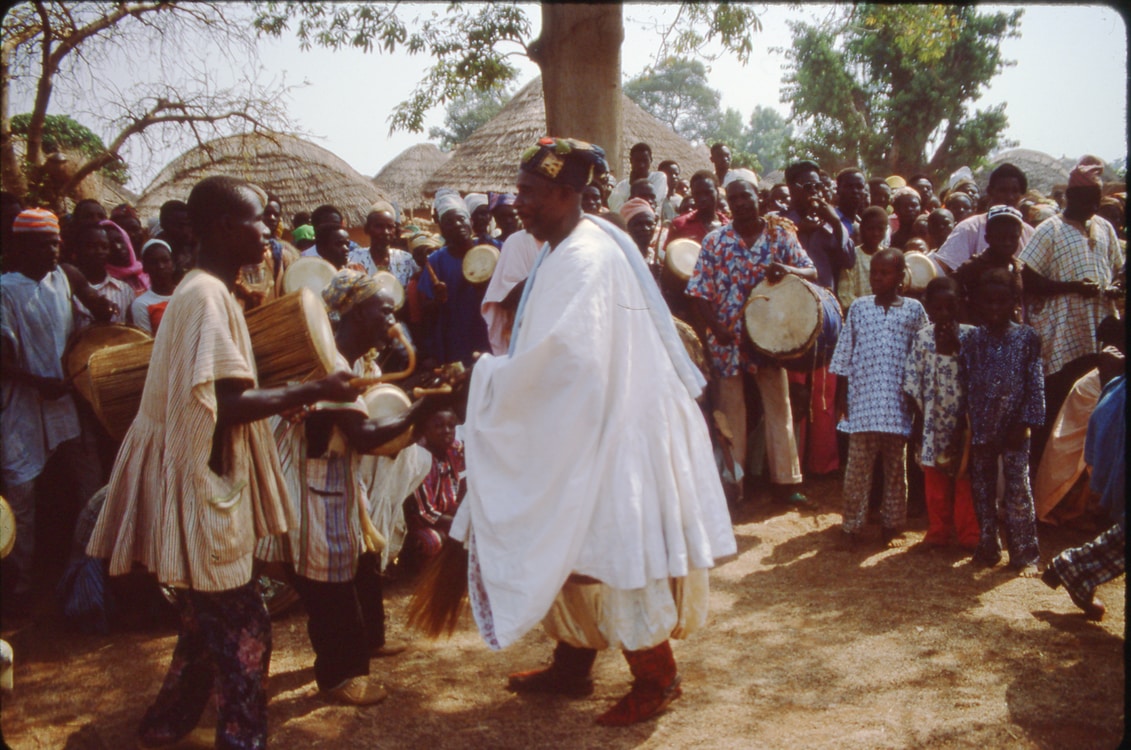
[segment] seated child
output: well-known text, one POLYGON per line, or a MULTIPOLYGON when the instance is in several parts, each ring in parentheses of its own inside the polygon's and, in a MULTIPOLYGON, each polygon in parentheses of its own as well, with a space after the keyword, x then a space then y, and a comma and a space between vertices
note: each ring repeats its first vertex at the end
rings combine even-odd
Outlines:
POLYGON ((976 548, 979 532, 968 476, 958 476, 963 446, 965 399, 958 377, 958 355, 962 340, 972 330, 971 326, 958 324, 956 319, 958 302, 957 285, 950 277, 939 277, 928 283, 925 295, 926 309, 932 323, 918 331, 906 363, 903 389, 913 400, 922 418, 922 443, 919 459, 923 471, 928 530, 924 540, 929 547, 941 547, 950 543, 953 536, 961 547, 976 548))
POLYGON ((422 421, 423 435, 421 443, 432 455, 432 467, 423 482, 404 503, 407 532, 403 550, 405 565, 410 572, 418 570, 429 560, 438 554, 447 538, 455 512, 466 491, 464 447, 462 442, 456 439, 457 414, 452 409, 439 409, 422 421))
POLYGON ((1039 336, 1033 328, 1015 323, 1011 318, 1016 300, 1010 271, 992 267, 980 276, 976 294, 981 318, 986 322, 963 339, 959 355, 959 376, 965 390, 972 442, 969 468, 973 498, 980 528, 980 541, 974 555, 975 561, 991 567, 1001 561, 1001 547, 997 530, 996 487, 999 457, 1002 461, 1005 486, 1003 502, 1008 530, 1009 565, 1025 577, 1036 576, 1039 553, 1029 467, 1030 430, 1044 424, 1044 387, 1039 336))
POLYGON ((916 333, 928 320, 921 302, 900 296, 905 264, 902 252, 891 247, 876 252, 871 262, 870 281, 874 295, 857 298, 850 307, 829 368, 830 372, 843 376, 837 383, 837 407, 843 418, 837 429, 849 434, 849 450, 844 482, 843 540, 847 547, 854 548, 866 518, 873 467, 878 453, 883 459, 884 491, 881 509, 883 541, 894 547, 907 514, 906 447, 912 428, 912 417, 903 394, 904 366, 916 333))

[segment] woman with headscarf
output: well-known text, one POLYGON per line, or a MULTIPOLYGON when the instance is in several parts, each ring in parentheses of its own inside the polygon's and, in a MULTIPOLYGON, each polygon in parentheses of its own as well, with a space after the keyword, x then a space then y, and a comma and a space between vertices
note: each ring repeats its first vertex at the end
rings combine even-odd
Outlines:
POLYGON ((150 287, 149 277, 144 271, 141 261, 137 258, 130 236, 121 226, 112 220, 106 218, 97 224, 105 230, 110 246, 110 253, 106 265, 106 270, 109 275, 129 285, 138 296, 150 287))

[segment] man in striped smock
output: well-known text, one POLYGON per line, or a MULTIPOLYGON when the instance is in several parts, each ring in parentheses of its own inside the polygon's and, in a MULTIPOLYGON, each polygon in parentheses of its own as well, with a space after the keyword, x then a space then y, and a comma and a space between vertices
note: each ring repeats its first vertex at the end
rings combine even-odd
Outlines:
POLYGON ((161 690, 141 720, 139 747, 161 747, 175 742, 192 732, 213 690, 217 695, 216 748, 263 748, 267 738, 265 681, 271 653, 270 619, 251 572, 256 538, 285 532, 292 522, 276 448, 265 417, 323 400, 354 400, 358 394, 345 371, 299 385, 259 389, 249 333, 233 290, 240 267, 262 259, 269 233, 262 219, 266 195, 249 183, 217 175, 198 182, 189 196, 188 209, 195 235, 200 241, 198 262, 179 285, 168 306, 156 338, 139 411, 121 446, 110 480, 108 496, 88 546, 88 555, 110 559, 110 575, 122 575, 138 563, 179 591, 180 621, 177 645, 161 690))

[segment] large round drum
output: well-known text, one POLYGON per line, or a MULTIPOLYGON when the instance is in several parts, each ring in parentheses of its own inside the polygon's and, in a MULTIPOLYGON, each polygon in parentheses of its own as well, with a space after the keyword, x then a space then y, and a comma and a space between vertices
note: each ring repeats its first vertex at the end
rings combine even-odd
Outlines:
POLYGON ((0 496, 0 558, 6 557, 11 551, 14 546, 16 534, 15 519, 14 513, 6 500, 0 496))
POLYGON ((111 436, 118 440, 123 439, 138 411, 154 343, 152 339, 144 342, 129 343, 103 349, 91 355, 89 365, 92 396, 91 402, 96 415, 111 436))
POLYGON ((907 291, 918 294, 925 292, 928 283, 938 275, 938 270, 933 260, 925 254, 914 251, 904 253, 905 267, 904 286, 907 291))
POLYGON ((244 313, 256 362, 259 386, 265 388, 318 379, 334 371, 337 352, 331 325, 321 298, 307 287, 244 313))
POLYGON ((378 271, 372 277, 379 287, 386 291, 392 296, 394 304, 394 309, 398 310, 402 308, 405 301, 405 291, 403 286, 393 273, 386 271, 378 271))
POLYGON ((72 335, 62 357, 62 364, 65 375, 87 402, 93 404, 91 382, 88 368, 89 360, 94 353, 106 348, 126 344, 152 341, 152 337, 142 329, 122 324, 108 323, 95 323, 72 335))
MULTIPOLYGON (((412 405, 410 398, 400 387, 387 383, 380 383, 369 390, 362 396, 370 419, 385 419, 403 416, 412 405)), ((413 429, 410 427, 397 437, 373 449, 370 453, 380 456, 394 456, 413 442, 413 429)))
POLYGON ((288 294, 295 292, 302 288, 307 288, 320 297, 322 291, 330 282, 336 272, 335 267, 328 261, 320 257, 304 256, 293 262, 284 273, 282 281, 283 293, 288 294))
POLYGON ((478 244, 469 249, 462 260, 462 273, 465 279, 472 283, 484 283, 490 280, 500 255, 499 250, 490 244, 478 244))
POLYGON ((745 331, 756 351, 771 361, 788 369, 804 371, 823 366, 831 357, 843 323, 838 301, 831 291, 790 274, 774 284, 765 279, 753 289, 744 308, 743 317, 745 331))
POLYGON ((688 238, 680 238, 671 241, 666 247, 664 262, 666 271, 680 281, 685 282, 689 280, 694 270, 701 248, 700 244, 688 238))

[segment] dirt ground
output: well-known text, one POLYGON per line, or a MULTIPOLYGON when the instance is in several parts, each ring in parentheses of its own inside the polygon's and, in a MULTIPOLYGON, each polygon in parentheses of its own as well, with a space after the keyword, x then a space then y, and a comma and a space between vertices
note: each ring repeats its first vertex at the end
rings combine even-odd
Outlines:
MULTIPOLYGON (((750 748, 1115 748, 1124 736, 1125 578, 1106 584, 1098 594, 1109 606, 1103 623, 1087 623, 1062 590, 1052 591, 1037 579, 1018 579, 1003 567, 976 569, 962 553, 881 549, 873 526, 870 545, 854 553, 837 550, 839 479, 824 479, 807 485, 817 507, 801 511, 771 504, 761 495, 733 510, 740 554, 713 571, 709 627, 674 646, 685 694, 658 718, 623 730, 598 727, 592 720, 628 689, 631 676, 617 653, 600 654, 594 672, 597 690, 584 700, 517 696, 504 691, 507 673, 544 663, 553 644, 539 631, 502 653, 492 653, 481 643, 469 616, 453 639, 433 642, 416 637, 408 653, 371 662, 392 693, 383 704, 362 709, 326 703, 316 692, 302 608, 276 619, 269 691, 270 743, 275 748, 750 748)), ((12 748, 88 750, 134 747, 137 721, 159 686, 175 641, 173 630, 118 632, 106 637, 71 634, 47 614, 30 626, 3 634, 16 651, 16 692, 2 701, 2 734, 12 748)), ((1042 559, 1094 536, 1095 530, 1040 527, 1042 559)), ((403 623, 411 585, 393 581, 386 594, 391 637, 411 637, 403 623)), ((926 520, 912 519, 910 541, 921 539, 926 520)))

